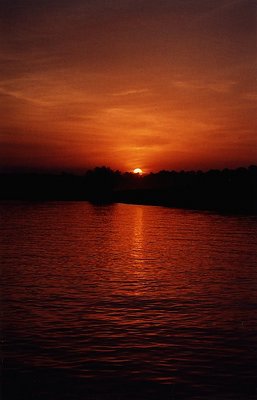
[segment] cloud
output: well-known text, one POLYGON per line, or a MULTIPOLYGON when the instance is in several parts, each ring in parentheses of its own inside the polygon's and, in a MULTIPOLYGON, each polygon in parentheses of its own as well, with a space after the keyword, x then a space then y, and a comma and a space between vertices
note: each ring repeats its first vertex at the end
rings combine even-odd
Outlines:
POLYGON ((234 88, 237 83, 238 82, 229 80, 225 81, 219 80, 220 81, 209 82, 202 80, 197 81, 195 80, 175 80, 177 81, 173 81, 173 85, 179 89, 192 90, 196 91, 197 90, 204 90, 211 91, 219 93, 226 93, 230 92, 234 88))
POLYGON ((2 88, 0 88, 0 94, 7 96, 13 97, 20 100, 36 104, 41 106, 48 105, 48 103, 35 98, 29 97, 25 95, 21 92, 14 92, 6 90, 2 88))
MULTIPOLYGON (((48 153, 55 155, 59 163, 68 163, 76 165, 113 162, 116 167, 124 168, 137 159, 149 165, 157 152, 159 160, 151 163, 157 167, 161 159, 168 160, 168 153, 173 154, 179 166, 179 153, 185 164, 188 153, 191 160, 212 158, 222 145, 224 131, 229 133, 227 139, 233 145, 233 129, 238 134, 237 126, 248 136, 247 143, 256 141, 253 106, 255 95, 252 89, 255 82, 254 60, 255 24, 251 1, 214 0, 123 0, 73 0, 36 0, 16 0, 10 1, 2 0, 1 24, 2 38, 0 95, 4 99, 0 119, 0 130, 7 132, 15 132, 6 151, 11 153, 12 140, 18 157, 17 137, 25 138, 32 146, 20 146, 20 158, 25 162, 34 145, 36 155, 41 145, 53 149, 48 153)), ((244 134, 238 140, 244 150, 245 158, 248 147, 244 147, 244 134)))
POLYGON ((130 89, 126 90, 116 93, 112 93, 112 96, 123 96, 138 95, 142 94, 149 93, 149 89, 144 89, 145 88, 141 89, 130 89))

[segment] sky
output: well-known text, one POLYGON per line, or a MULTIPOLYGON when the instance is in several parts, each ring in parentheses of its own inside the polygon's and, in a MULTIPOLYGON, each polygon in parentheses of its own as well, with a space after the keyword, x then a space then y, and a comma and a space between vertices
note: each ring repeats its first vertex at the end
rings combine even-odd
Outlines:
POLYGON ((103 165, 123 171, 130 171, 137 167, 145 171, 206 169, 245 166, 257 163, 256 106, 257 95, 256 78, 256 9, 255 0, 37 0, 1 0, 0 25, 0 65, 0 166, 2 171, 24 170, 80 171, 103 165))

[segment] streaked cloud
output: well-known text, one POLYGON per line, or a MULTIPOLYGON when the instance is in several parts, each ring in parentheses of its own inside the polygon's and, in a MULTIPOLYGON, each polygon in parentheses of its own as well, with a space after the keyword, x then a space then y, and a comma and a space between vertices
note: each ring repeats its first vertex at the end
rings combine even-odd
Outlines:
POLYGON ((25 166, 28 159, 33 164, 64 168, 84 168, 99 164, 105 164, 124 170, 133 168, 135 161, 142 169, 187 168, 239 165, 257 162, 257 156, 253 149, 257 148, 255 107, 256 97, 255 59, 256 25, 253 0, 197 0, 193 1, 181 0, 108 0, 69 1, 65 0, 9 1, 3 0, 1 4, 1 68, 0 95, 2 102, 0 125, 3 146, 0 152, 2 166, 8 164, 25 166))
POLYGON ((149 90, 147 89, 127 89, 129 90, 125 90, 117 93, 112 93, 113 96, 123 96, 138 95, 142 94, 149 93, 149 90))

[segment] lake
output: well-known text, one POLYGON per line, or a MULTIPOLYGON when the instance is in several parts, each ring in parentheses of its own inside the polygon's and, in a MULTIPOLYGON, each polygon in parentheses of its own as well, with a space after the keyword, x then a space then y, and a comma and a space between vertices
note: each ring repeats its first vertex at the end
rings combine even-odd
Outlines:
POLYGON ((4 399, 61 399, 113 399, 175 399, 256 399, 257 353, 257 268, 257 216, 230 216, 161 207, 118 204, 98 206, 85 202, 48 202, 42 203, 14 202, 1 204, 2 303, 3 307, 2 342, 4 361, 4 399))

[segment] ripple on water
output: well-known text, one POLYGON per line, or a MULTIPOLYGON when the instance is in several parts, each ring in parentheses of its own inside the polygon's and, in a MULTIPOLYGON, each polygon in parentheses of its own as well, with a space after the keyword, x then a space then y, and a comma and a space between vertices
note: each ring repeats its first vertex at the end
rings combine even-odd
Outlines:
POLYGON ((256 370, 256 328, 257 280, 256 264, 257 246, 257 222, 255 217, 236 217, 169 209, 160 207, 123 205, 97 206, 79 203, 50 203, 34 204, 24 203, 2 204, 1 247, 3 270, 3 298, 4 314, 3 325, 6 386, 10 394, 25 393, 27 397, 48 398, 83 398, 85 392, 89 398, 189 398, 212 398, 219 399, 254 398, 256 370), (14 378, 18 383, 16 393, 11 383, 14 378))

